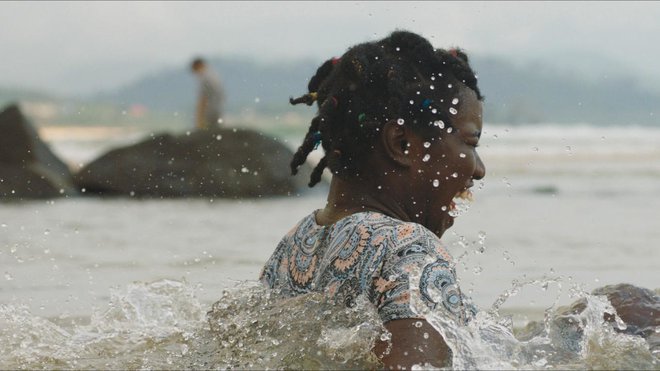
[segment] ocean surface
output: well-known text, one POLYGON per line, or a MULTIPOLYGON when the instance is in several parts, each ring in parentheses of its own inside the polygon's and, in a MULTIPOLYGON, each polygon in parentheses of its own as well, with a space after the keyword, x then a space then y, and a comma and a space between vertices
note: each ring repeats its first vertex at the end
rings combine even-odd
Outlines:
MULTIPOLYGON (((300 219, 325 204, 325 189, 321 187, 301 196, 251 200, 194 199, 143 200, 130 198, 101 199, 92 197, 0 203, 0 368, 55 368, 358 367, 373 365, 364 351, 377 333, 379 324, 365 304, 350 323, 336 320, 345 308, 321 310, 325 304, 317 298, 322 327, 302 324, 282 312, 313 310, 300 303, 290 303, 285 311, 253 283, 281 237, 300 219), (316 338, 315 348, 295 349, 289 345, 303 343, 316 338), (254 325, 250 318, 260 319, 259 334, 242 331, 254 325), (283 322, 297 334, 277 332, 283 322), (206 312, 212 310, 216 322, 209 327, 206 312), (269 323, 281 316, 279 324, 269 323)), ((660 288, 660 250, 660 129, 645 127, 601 127, 582 125, 565 126, 548 124, 532 126, 486 126, 479 149, 488 173, 475 189, 475 201, 442 238, 455 258, 461 286, 484 311, 501 316, 478 321, 500 327, 503 318, 515 329, 548 317, 547 313, 578 298, 589 298, 591 322, 584 320, 600 347, 612 341, 638 357, 613 364, 606 350, 574 351, 578 356, 550 357, 559 354, 556 341, 543 338, 554 350, 536 348, 496 336, 500 350, 487 359, 473 357, 492 337, 473 338, 471 352, 456 352, 454 365, 470 368, 658 368, 657 352, 652 356, 646 343, 606 332, 595 319, 608 304, 586 294, 596 287, 626 282, 651 289, 660 288), (504 351, 517 343, 519 359, 504 351)), ((145 133, 114 130, 45 130, 41 132, 56 153, 76 169, 114 146, 138 141, 145 133)), ((447 333, 445 337, 467 338, 482 331, 471 334, 447 333)), ((292 148, 301 138, 285 138, 292 148)))

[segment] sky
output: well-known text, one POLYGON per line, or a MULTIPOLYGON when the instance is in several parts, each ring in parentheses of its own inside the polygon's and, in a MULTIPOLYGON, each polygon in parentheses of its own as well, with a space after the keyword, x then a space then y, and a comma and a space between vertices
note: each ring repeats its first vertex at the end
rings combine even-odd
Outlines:
POLYGON ((352 44, 383 37, 396 28, 419 32, 438 47, 459 46, 474 54, 499 56, 522 63, 538 60, 563 68, 576 68, 582 71, 599 70, 605 67, 629 71, 647 81, 660 82, 660 2, 314 2, 24 2, 0 2, 0 87, 23 87, 67 95, 84 94, 116 88, 146 75, 168 68, 187 68, 192 56, 248 56, 268 64, 301 58, 325 59, 342 53, 352 44))

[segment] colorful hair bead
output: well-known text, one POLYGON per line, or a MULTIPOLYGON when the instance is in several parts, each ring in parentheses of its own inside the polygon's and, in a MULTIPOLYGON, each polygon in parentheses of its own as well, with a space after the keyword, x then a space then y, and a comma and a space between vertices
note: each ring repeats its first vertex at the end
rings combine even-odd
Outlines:
POLYGON ((363 66, 362 65, 357 59, 354 59, 351 61, 354 67, 354 68, 358 75, 360 75, 361 74, 363 70, 363 66))
POLYGON ((432 100, 427 98, 423 101, 422 106, 424 108, 428 108, 433 101, 432 100))
POLYGON ((313 136, 314 150, 317 149, 320 144, 322 139, 321 133, 322 132, 318 131, 313 134, 313 136))
POLYGON ((360 113, 358 116, 358 120, 359 122, 363 122, 366 118, 366 114, 364 113, 360 113))

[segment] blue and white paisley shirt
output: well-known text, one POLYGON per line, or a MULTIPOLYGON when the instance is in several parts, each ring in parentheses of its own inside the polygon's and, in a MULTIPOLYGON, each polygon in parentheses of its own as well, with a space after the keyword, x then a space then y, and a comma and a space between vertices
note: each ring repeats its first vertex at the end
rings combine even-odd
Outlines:
POLYGON ((351 307, 357 295, 365 295, 376 307, 383 322, 399 319, 422 318, 411 309, 411 290, 418 291, 422 301, 432 310, 448 315, 463 323, 476 313, 475 309, 462 294, 458 286, 451 256, 442 245, 438 237, 423 226, 416 223, 401 221, 376 212, 362 212, 348 216, 329 226, 321 226, 315 223, 315 213, 310 214, 299 222, 281 241, 263 269, 260 279, 267 286, 288 297, 320 290, 351 307))

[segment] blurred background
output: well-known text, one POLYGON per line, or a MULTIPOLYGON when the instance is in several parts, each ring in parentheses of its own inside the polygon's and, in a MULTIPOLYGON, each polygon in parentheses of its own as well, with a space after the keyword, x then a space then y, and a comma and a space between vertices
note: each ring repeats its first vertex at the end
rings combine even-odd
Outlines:
MULTIPOLYGON (((458 261, 462 284, 480 306, 489 307, 498 296, 519 282, 557 276, 588 289, 605 284, 624 282, 657 288, 660 173, 660 46, 660 4, 653 2, 121 2, 0 2, 0 107, 17 101, 48 145, 75 171, 110 148, 135 142, 146 135, 165 131, 182 133, 192 130, 197 84, 188 67, 193 57, 205 56, 219 76, 227 96, 226 125, 265 132, 295 149, 306 131, 314 110, 288 104, 288 97, 305 93, 308 80, 319 64, 359 42, 382 38, 397 28, 421 33, 437 47, 462 47, 469 53, 485 97, 485 130, 480 150, 488 171, 473 207, 444 238, 458 261)), ((164 278, 185 279, 195 285, 204 304, 217 300, 220 290, 241 280, 254 279, 284 233, 307 213, 324 205, 325 194, 322 189, 302 196, 261 200, 155 200, 68 198, 0 204, 0 302, 28 305, 35 314, 49 316, 89 316, 91 309, 106 306, 110 287, 164 278)), ((538 285, 504 305, 524 318, 537 318, 557 297, 538 285)))

